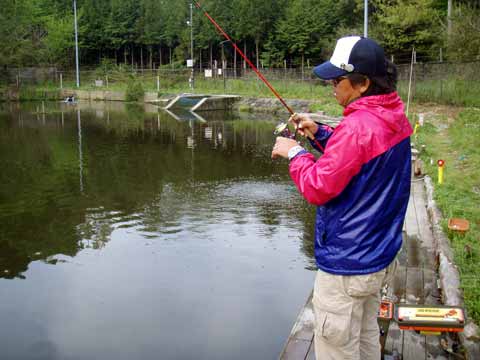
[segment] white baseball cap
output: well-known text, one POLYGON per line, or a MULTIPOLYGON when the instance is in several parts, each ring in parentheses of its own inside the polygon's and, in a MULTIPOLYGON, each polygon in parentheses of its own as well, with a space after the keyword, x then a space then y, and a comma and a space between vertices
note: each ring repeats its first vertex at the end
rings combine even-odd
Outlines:
POLYGON ((348 36, 339 39, 336 44, 333 54, 329 61, 315 67, 313 71, 315 75, 325 80, 331 80, 354 72, 363 74, 367 76, 381 76, 386 75, 387 71, 385 56, 382 48, 372 39, 358 36, 348 36))

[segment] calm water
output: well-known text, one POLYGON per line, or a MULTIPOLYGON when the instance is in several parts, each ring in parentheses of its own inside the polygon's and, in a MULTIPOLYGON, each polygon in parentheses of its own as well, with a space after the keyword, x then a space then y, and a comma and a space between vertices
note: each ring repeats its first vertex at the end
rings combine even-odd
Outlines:
POLYGON ((174 116, 154 108, 99 103, 75 107, 57 103, 46 105, 47 115, 38 114, 40 104, 0 105, 0 359, 84 360, 161 359, 276 359, 314 282, 312 236, 314 210, 302 200, 289 179, 286 161, 270 161, 275 120, 265 120, 262 116, 209 113, 202 120, 187 114, 174 116))

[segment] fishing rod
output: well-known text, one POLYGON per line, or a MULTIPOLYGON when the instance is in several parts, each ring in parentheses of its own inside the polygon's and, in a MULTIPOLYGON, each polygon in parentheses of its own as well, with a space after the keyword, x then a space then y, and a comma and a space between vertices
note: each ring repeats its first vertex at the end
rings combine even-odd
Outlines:
MULTIPOLYGON (((192 0, 195 5, 199 10, 203 11, 204 14, 215 27, 232 45, 237 52, 248 64, 256 74, 265 84, 272 92, 287 110, 290 114, 292 119, 296 114, 275 89, 265 77, 257 68, 248 58, 230 37, 223 29, 210 15, 201 5, 198 1, 192 0)), ((296 129, 293 135, 288 129, 288 124, 285 123, 278 125, 275 131, 275 134, 279 134, 283 136, 295 139, 298 130, 299 124, 296 125, 296 129)), ((310 131, 306 129, 304 129, 305 134, 316 144, 318 148, 323 150, 323 148, 310 131)))
POLYGON ((216 28, 232 45, 237 52, 248 64, 257 75, 266 85, 279 100, 282 104, 292 116, 295 114, 294 112, 288 105, 285 101, 264 76, 257 68, 247 57, 223 29, 196 0, 193 0, 193 2, 198 9, 204 12, 204 14, 209 20, 216 28))

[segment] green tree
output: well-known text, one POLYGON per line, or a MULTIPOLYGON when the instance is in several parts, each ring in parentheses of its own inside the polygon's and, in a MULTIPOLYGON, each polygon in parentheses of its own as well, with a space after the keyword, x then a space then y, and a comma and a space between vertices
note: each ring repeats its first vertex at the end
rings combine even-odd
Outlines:
POLYGON ((45 28, 47 33, 43 42, 44 46, 44 57, 47 63, 54 65, 67 65, 73 62, 72 50, 74 46, 73 19, 73 15, 70 14, 60 18, 53 16, 46 17, 45 22, 45 28))
POLYGON ((274 27, 275 22, 282 13, 287 3, 291 3, 283 0, 267 0, 263 1, 253 0, 237 0, 235 10, 235 15, 237 19, 235 29, 236 27, 237 32, 245 41, 248 39, 253 39, 255 46, 255 55, 257 68, 259 67, 260 53, 260 48, 264 40, 268 38, 268 34, 274 27))
POLYGON ((440 13, 434 6, 434 0, 376 0, 375 3, 377 9, 374 20, 374 25, 372 28, 372 35, 384 45, 386 52, 392 54, 402 59, 408 59, 412 49, 414 46, 419 56, 429 56, 432 49, 441 47, 443 36, 440 13))
POLYGON ((294 64, 299 62, 303 68, 306 56, 311 57, 322 57, 327 54, 335 37, 336 29, 347 23, 347 19, 341 16, 350 3, 346 1, 323 0, 319 1, 311 0, 292 0, 286 10, 285 18, 278 20, 275 33, 271 35, 266 46, 268 52, 265 57, 273 65, 280 65, 285 56, 289 56, 294 64))
POLYGON ((449 60, 462 61, 480 60, 480 10, 477 6, 461 4, 455 8, 453 12, 452 21, 452 32, 450 36, 447 40, 447 54, 449 60))

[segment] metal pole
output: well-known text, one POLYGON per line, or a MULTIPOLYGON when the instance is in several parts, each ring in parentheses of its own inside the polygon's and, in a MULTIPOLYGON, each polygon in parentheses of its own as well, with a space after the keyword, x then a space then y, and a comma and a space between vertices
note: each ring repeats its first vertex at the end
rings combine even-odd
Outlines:
POLYGON ((364 37, 367 38, 368 36, 368 0, 364 0, 364 37))
POLYGON ((191 86, 192 92, 194 89, 194 59, 193 38, 193 3, 190 3, 190 15, 191 39, 191 59, 192 63, 191 76, 191 86))
POLYGON ((447 7, 447 33, 449 39, 452 31, 452 0, 448 0, 447 7))
POLYGON ((73 0, 74 10, 74 18, 75 38, 75 50, 76 70, 76 87, 78 88, 80 87, 79 68, 79 60, 78 41, 78 34, 77 21, 77 17, 76 0, 73 0))

